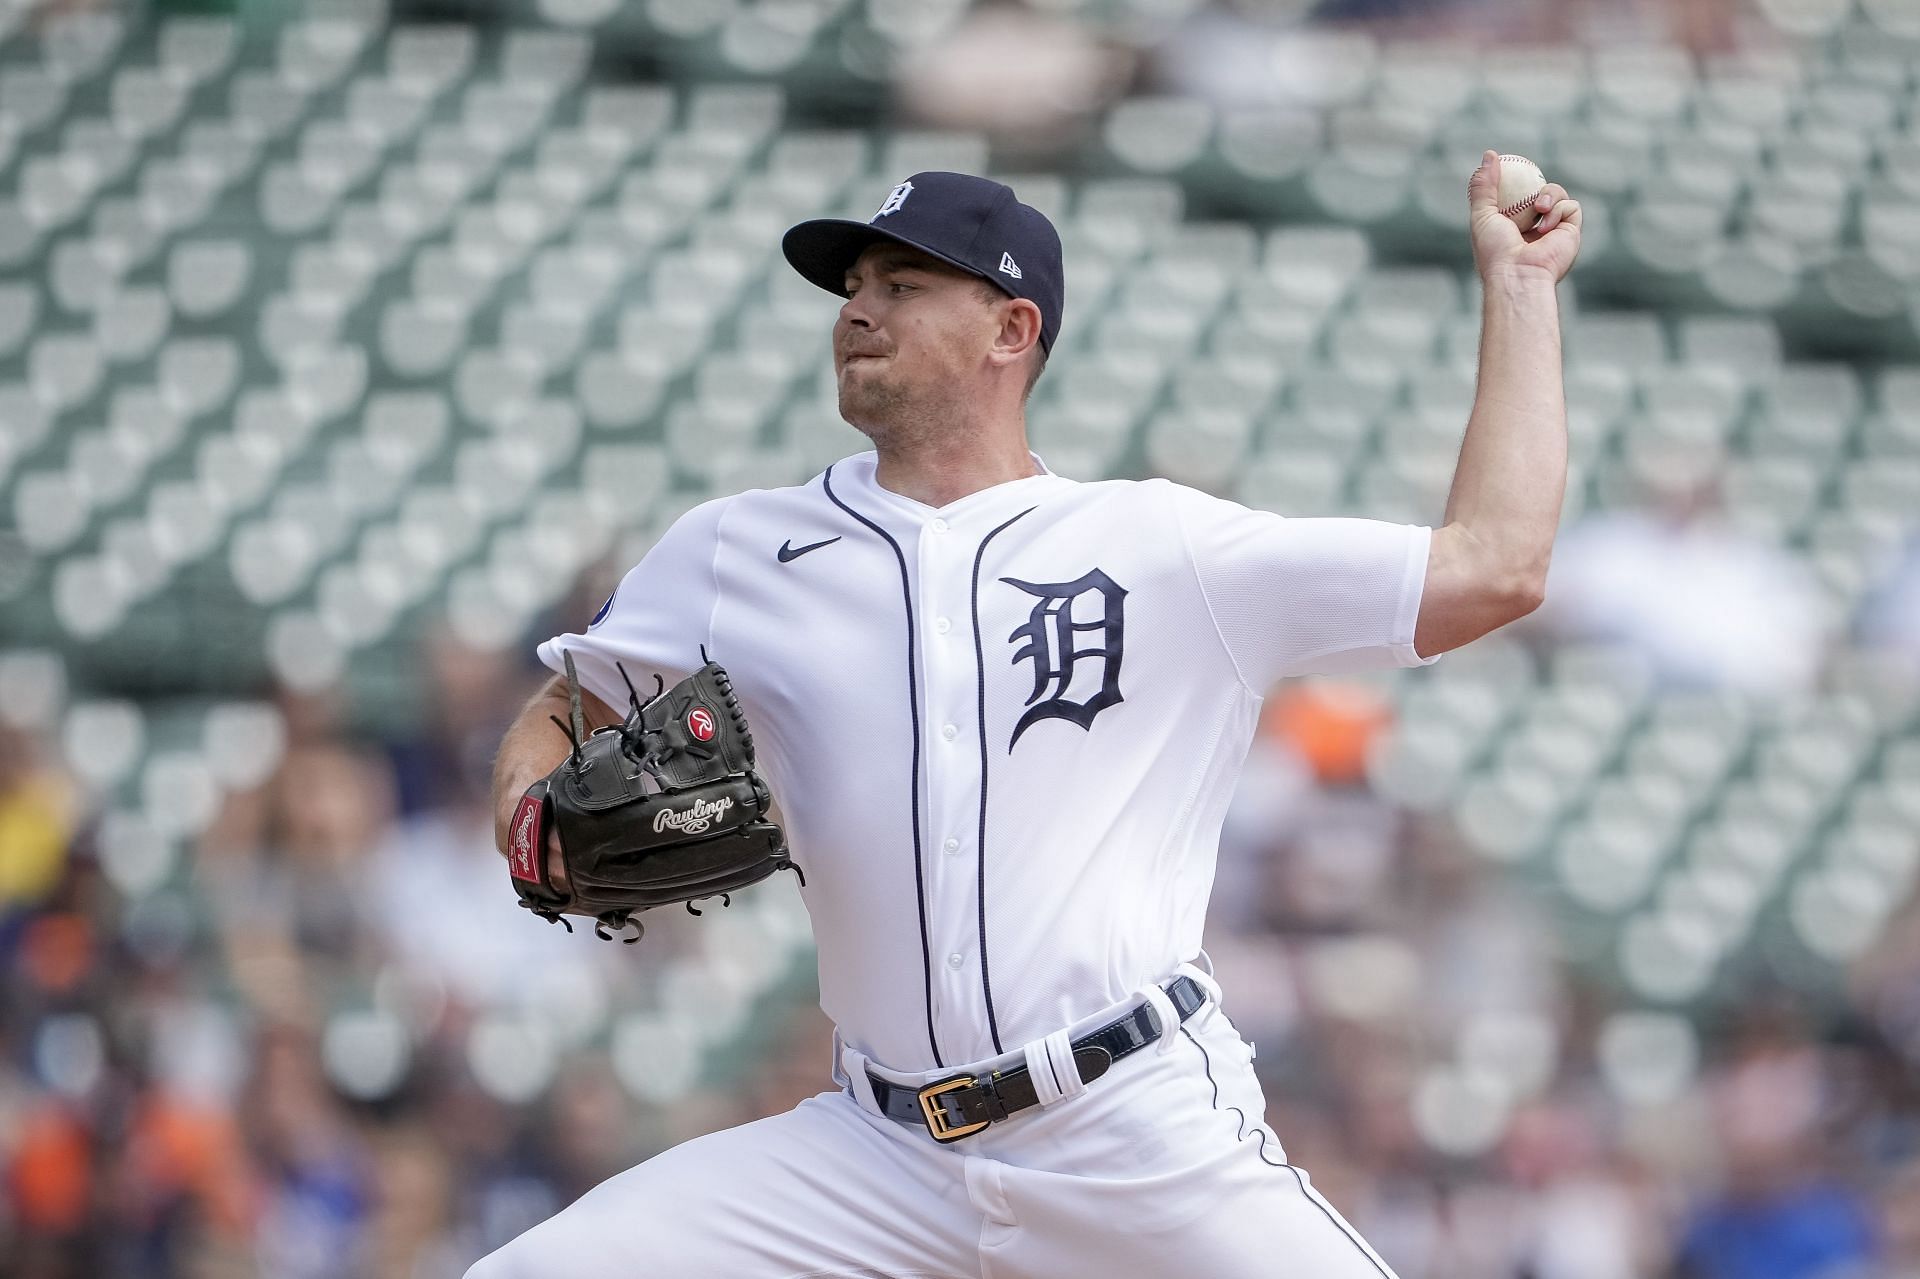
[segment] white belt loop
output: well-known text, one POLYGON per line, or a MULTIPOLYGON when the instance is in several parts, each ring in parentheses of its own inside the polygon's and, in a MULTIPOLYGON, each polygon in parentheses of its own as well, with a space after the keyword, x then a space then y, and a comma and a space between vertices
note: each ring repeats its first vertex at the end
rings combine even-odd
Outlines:
POLYGON ((847 1087, 857 1103, 874 1114, 884 1116, 885 1112, 874 1093, 871 1079, 867 1072, 868 1059, 866 1055, 844 1043, 835 1030, 836 1064, 839 1074, 844 1075, 847 1087))
POLYGON ((1164 1055, 1171 1051, 1177 1040, 1181 1019, 1178 1011, 1165 991, 1157 983, 1143 988, 1138 993, 1156 1012, 1161 1030, 1159 1040, 1155 1048, 1156 1055, 1164 1055))
POLYGON ((1039 1105, 1043 1108, 1078 1095, 1087 1089, 1073 1056, 1069 1031, 1061 1029, 1041 1039, 1029 1042, 1022 1050, 1039 1105))
POLYGON ((830 1075, 834 1082, 843 1087, 850 1087, 850 1078, 843 1065, 843 1055, 846 1050, 845 1044, 836 1025, 832 1031, 832 1059, 830 1067, 830 1075))
POLYGON ((1191 963, 1181 965, 1179 970, 1198 984, 1207 997, 1206 1003, 1194 1013, 1196 1028, 1203 1028, 1222 1007, 1223 998, 1221 988, 1213 976, 1213 965, 1210 957, 1203 949, 1198 952, 1199 964, 1191 963))

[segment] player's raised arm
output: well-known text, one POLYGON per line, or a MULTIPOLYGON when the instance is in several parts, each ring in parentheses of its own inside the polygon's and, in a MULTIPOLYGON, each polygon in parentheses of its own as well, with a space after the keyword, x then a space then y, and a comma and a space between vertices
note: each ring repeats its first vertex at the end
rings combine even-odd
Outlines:
POLYGON ((1441 527, 1433 532, 1414 645, 1423 657, 1457 648, 1534 610, 1543 599, 1551 550, 1561 513, 1567 466, 1567 428, 1556 286, 1571 267, 1579 251, 1581 212, 1558 184, 1546 184, 1532 204, 1539 220, 1526 232, 1500 208, 1500 157, 1488 150, 1469 184, 1472 243, 1485 294, 1476 396, 1441 527))

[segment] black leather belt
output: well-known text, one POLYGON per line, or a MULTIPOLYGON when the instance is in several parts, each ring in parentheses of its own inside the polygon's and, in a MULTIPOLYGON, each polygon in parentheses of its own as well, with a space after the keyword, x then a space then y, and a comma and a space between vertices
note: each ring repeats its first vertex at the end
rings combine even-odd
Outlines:
MULTIPOLYGON (((1038 1094, 1028 1069, 1023 1065, 982 1079, 964 1075, 934 1082, 917 1089, 883 1080, 868 1069, 867 1076, 881 1111, 898 1122, 925 1127, 936 1142, 950 1143, 977 1132, 1014 1113, 1038 1104, 1038 1094)), ((1104 1075, 1114 1062, 1158 1040, 1163 1030, 1152 1004, 1143 1004, 1130 1013, 1071 1042, 1072 1054, 1081 1079, 1088 1083, 1104 1075)), ((1182 1023, 1206 1002, 1205 990, 1193 978, 1182 974, 1163 986, 1182 1023)))

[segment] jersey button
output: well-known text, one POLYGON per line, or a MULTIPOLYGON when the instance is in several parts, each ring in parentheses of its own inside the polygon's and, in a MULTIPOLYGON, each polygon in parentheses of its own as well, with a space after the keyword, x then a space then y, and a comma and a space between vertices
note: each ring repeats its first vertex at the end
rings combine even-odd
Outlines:
POLYGON ((960 846, 959 841, 955 838, 948 838, 944 843, 944 851, 950 854, 957 852, 960 846))
POLYGON ((950 525, 942 518, 936 518, 931 521, 930 528, 937 533, 944 533, 948 531, 950 525))
POLYGON ((951 623, 949 619, 945 617, 940 617, 935 620, 934 627, 937 633, 944 635, 948 633, 951 629, 951 623))
POLYGON ((948 967, 955 969, 959 969, 964 962, 963 956, 959 953, 952 953, 947 958, 948 967))
POLYGON ((957 736, 958 730, 956 726, 952 724, 946 724, 941 731, 943 737, 948 740, 952 740, 957 736))

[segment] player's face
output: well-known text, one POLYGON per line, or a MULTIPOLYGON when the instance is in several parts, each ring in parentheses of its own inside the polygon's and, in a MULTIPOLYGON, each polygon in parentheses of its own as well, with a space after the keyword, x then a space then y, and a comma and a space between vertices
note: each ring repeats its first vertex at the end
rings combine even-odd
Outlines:
POLYGON ((891 243, 871 245, 848 271, 844 284, 847 297, 834 328, 834 356, 841 416, 880 444, 904 432, 935 426, 949 415, 943 410, 972 396, 987 369, 985 358, 997 334, 998 320, 992 305, 982 297, 978 279, 917 250, 891 243))

